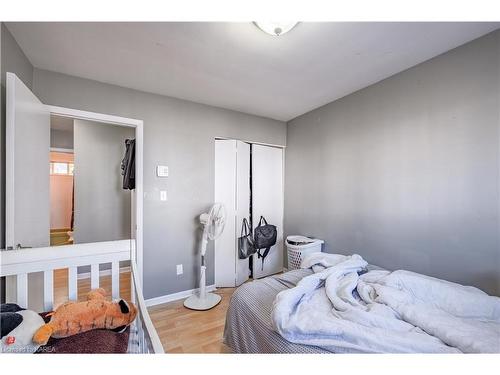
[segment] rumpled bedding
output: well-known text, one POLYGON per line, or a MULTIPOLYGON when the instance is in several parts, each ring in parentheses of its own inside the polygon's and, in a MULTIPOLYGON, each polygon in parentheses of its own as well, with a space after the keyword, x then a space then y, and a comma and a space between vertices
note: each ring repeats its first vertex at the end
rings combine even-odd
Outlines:
POLYGON ((307 256, 302 263, 301 268, 312 268, 315 273, 302 279, 296 287, 280 292, 274 302, 271 316, 273 328, 288 341, 299 344, 313 345, 335 353, 500 353, 500 298, 488 295, 477 288, 462 285, 404 270, 393 271, 375 270, 367 272, 367 262, 359 255, 348 256, 322 253, 307 256))

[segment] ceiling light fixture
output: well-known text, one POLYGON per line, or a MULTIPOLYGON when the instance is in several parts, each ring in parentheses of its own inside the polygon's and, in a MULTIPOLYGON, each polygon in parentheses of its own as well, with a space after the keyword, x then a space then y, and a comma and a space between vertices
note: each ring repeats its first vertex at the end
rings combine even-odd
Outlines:
POLYGON ((296 26, 299 22, 253 22, 257 27, 268 34, 275 36, 280 36, 288 32, 296 26))

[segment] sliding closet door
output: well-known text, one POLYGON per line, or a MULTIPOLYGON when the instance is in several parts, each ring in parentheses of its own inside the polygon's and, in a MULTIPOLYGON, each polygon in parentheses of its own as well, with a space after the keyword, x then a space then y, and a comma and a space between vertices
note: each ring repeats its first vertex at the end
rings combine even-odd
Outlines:
POLYGON ((283 271, 283 150, 280 148, 258 145, 253 145, 252 156, 252 175, 253 223, 254 227, 258 225, 260 216, 264 216, 269 224, 276 225, 278 234, 276 245, 272 247, 264 262, 264 266, 262 269, 262 260, 255 256, 253 258, 253 274, 254 278, 259 278, 283 271))
POLYGON ((220 237, 215 240, 215 283, 217 287, 231 287, 235 286, 235 249, 236 217, 236 165, 237 161, 236 156, 236 141, 232 140, 215 140, 215 202, 223 203, 226 209, 227 217, 224 230, 220 237))
POLYGON ((250 144, 241 141, 237 141, 237 174, 236 186, 237 190, 236 205, 237 210, 236 215, 236 228, 235 259, 236 265, 235 286, 238 286, 245 282, 249 277, 249 259, 239 259, 237 239, 240 236, 243 219, 247 219, 250 224, 250 144))
POLYGON ((244 218, 249 220, 250 200, 250 145, 241 141, 229 140, 215 140, 215 201, 225 204, 227 215, 226 225, 222 234, 215 242, 215 282, 217 287, 234 287, 240 285, 249 278, 249 259, 238 259, 237 239, 240 235, 241 225, 244 218))

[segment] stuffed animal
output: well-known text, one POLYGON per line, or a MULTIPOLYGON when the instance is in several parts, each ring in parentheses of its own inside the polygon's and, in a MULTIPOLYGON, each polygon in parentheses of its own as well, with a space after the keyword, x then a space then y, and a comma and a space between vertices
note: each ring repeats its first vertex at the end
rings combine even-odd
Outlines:
POLYGON ((26 310, 13 303, 0 304, 0 323, 1 339, 5 336, 19 325, 23 320, 22 315, 18 314, 19 311, 26 310))
POLYGON ((6 312, 0 314, 0 325, 1 335, 0 337, 2 338, 17 327, 17 326, 21 324, 23 320, 23 316, 17 313, 13 312, 6 312))
POLYGON ((56 310, 51 316, 50 322, 39 328, 33 337, 33 342, 41 345, 45 345, 50 337, 58 338, 62 338, 95 329, 107 329, 119 331, 124 331, 134 320, 137 314, 137 308, 131 303, 127 302, 122 299, 118 301, 109 301, 105 299, 105 293, 104 289, 100 288, 90 292, 87 296, 87 301, 81 302, 68 302, 60 306, 56 310))
MULTIPOLYGON (((40 327, 44 325, 44 321, 40 315, 34 311, 21 309, 14 312, 2 312, 2 324, 6 321, 8 323, 12 325, 19 321, 20 316, 20 322, 18 325, 3 336, 0 342, 0 352, 7 353, 33 353, 38 349, 39 345, 32 342, 33 335, 40 327)), ((4 328, 2 325, 2 331, 4 328)))

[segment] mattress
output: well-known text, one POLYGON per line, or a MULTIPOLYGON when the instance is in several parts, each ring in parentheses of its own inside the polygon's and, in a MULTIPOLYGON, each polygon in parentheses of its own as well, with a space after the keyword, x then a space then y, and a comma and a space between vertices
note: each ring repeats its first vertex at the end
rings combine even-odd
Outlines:
POLYGON ((242 284, 232 295, 227 314, 224 333, 224 343, 230 347, 235 353, 330 353, 318 347, 290 343, 273 330, 271 323, 271 312, 274 299, 279 292, 294 287, 304 277, 313 273, 311 269, 300 269, 242 284))
MULTIPOLYGON (((51 337, 46 345, 39 347, 35 354, 121 354, 127 353, 128 342, 129 340, 130 326, 122 333, 115 332, 111 330, 100 329, 84 332, 64 338, 56 339, 51 337)), ((47 324, 51 320, 47 315, 47 313, 40 314, 47 324)))
MULTIPOLYGON (((271 313, 275 297, 281 291, 295 287, 302 278, 313 273, 311 269, 298 269, 243 284, 232 295, 227 314, 223 341, 236 353, 332 353, 318 347, 291 343, 273 330, 271 320, 271 313)), ((384 268, 374 265, 368 265, 367 270, 380 270, 384 268)))

